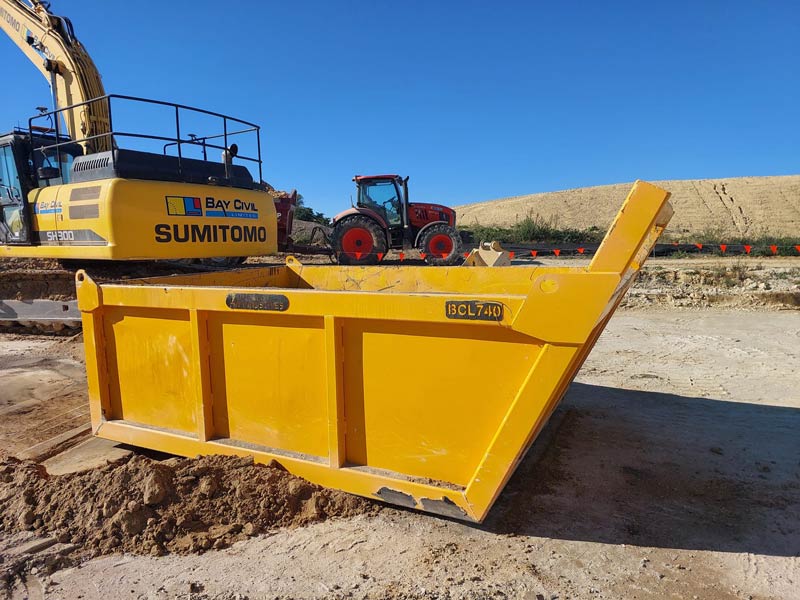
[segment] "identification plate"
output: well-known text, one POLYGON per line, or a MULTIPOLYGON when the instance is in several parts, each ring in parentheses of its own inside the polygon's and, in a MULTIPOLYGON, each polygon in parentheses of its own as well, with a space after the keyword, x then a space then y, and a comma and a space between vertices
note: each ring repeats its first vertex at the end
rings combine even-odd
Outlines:
POLYGON ((493 321, 497 322, 502 321, 504 314, 504 306, 500 303, 471 300, 469 301, 446 301, 445 310, 446 318, 452 319, 493 321))
POLYGON ((275 311, 282 312, 287 310, 289 306, 289 301, 287 297, 283 295, 277 294, 239 293, 232 293, 227 296, 226 301, 227 306, 232 309, 268 311, 275 311))

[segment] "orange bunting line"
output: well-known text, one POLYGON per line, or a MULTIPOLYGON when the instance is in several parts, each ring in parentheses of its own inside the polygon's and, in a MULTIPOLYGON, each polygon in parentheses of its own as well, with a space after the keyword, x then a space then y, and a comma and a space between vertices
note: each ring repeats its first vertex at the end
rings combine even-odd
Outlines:
POLYGON ((425 260, 425 259, 427 255, 426 253, 422 252, 420 252, 420 255, 421 259, 425 260))
POLYGON ((580 254, 584 254, 585 250, 585 248, 581 247, 582 248, 577 248, 577 252, 580 254))
POLYGON ((465 258, 468 258, 470 254, 470 252, 464 252, 463 254, 465 258))
POLYGON ((720 244, 720 249, 722 253, 725 253, 727 248, 727 245, 725 244, 720 244))
POLYGON ((694 245, 700 250, 702 250, 703 246, 703 244, 701 243, 695 243, 694 245))
POLYGON ((553 252, 557 257, 560 256, 560 249, 554 249, 553 252))
POLYGON ((800 253, 800 245, 795 245, 795 248, 798 253, 800 253))
POLYGON ((379 261, 383 261, 382 260, 384 256, 384 253, 378 253, 377 256, 379 261))
POLYGON ((360 260, 363 254, 362 252, 355 252, 355 256, 357 260, 360 260))
POLYGON ((515 252, 514 251, 511 251, 509 252, 510 258, 511 259, 513 260, 515 256, 515 252))
POLYGON ((531 252, 530 252, 532 257, 536 257, 538 252, 535 250, 531 250, 531 252))
POLYGON ((405 255, 402 251, 401 253, 400 251, 399 256, 400 261, 403 261, 405 257, 405 255))
POLYGON ((748 254, 750 254, 752 247, 751 245, 744 245, 745 252, 748 254))
POLYGON ((778 251, 778 249, 777 245, 770 245, 770 248, 773 254, 773 255, 777 255, 778 251))

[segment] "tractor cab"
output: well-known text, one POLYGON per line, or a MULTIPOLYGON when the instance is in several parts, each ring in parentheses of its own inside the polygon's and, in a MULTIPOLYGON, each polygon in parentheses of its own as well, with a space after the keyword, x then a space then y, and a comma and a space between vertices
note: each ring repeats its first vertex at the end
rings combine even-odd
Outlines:
POLYGON ((390 236, 389 247, 403 246, 404 234, 408 223, 407 184, 408 178, 404 179, 396 175, 378 175, 374 176, 358 176, 354 177, 357 187, 357 207, 373 211, 381 216, 390 236))

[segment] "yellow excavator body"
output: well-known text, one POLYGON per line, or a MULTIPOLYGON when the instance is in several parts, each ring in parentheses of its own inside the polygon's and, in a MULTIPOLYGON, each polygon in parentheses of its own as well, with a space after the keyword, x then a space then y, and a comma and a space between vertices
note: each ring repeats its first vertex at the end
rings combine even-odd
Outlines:
POLYGON ((273 196, 264 191, 194 184, 114 178, 103 180, 35 189, 29 194, 27 210, 32 217, 31 232, 32 243, 0 245, 0 256, 101 260, 137 260, 251 256, 276 253, 277 249, 276 212, 273 196))
POLYGON ((567 389, 672 215, 666 191, 637 181, 589 267, 515 266, 502 267, 304 266, 291 257, 281 266, 98 284, 80 270, 76 276, 78 303, 82 316, 92 425, 95 436, 179 455, 217 454, 250 455, 263 462, 274 460, 293 473, 318 484, 409 507, 473 521, 481 521, 567 389))

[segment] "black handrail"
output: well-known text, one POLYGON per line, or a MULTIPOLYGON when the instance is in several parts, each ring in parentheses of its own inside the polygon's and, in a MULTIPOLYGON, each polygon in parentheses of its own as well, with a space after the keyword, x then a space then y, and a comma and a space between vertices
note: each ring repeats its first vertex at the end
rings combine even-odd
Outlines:
POLYGON ((228 138, 249 133, 256 133, 257 157, 237 155, 238 159, 258 164, 259 181, 263 180, 262 167, 262 154, 260 144, 260 127, 256 124, 220 113, 176 103, 118 94, 110 94, 37 115, 29 119, 28 128, 32 140, 33 122, 39 119, 51 117, 55 128, 55 144, 37 146, 34 150, 43 151, 54 149, 60 154, 62 146, 68 143, 88 142, 103 138, 111 138, 111 147, 115 147, 116 136, 169 142, 164 144, 163 153, 168 147, 177 146, 178 170, 182 173, 181 163, 183 156, 181 145, 186 144, 197 144, 201 139, 204 150, 204 159, 207 159, 206 147, 224 150, 229 148, 228 138), (176 136, 172 137, 112 130, 112 101, 115 99, 174 108, 176 136), (60 113, 98 102, 107 102, 109 121, 109 132, 85 136, 80 139, 60 141, 63 137, 59 130, 60 113), (182 139, 181 134, 181 110, 192 112, 222 119, 223 133, 191 139, 182 139), (228 121, 245 127, 232 132, 228 131, 228 121), (207 140, 220 138, 224 139, 224 146, 208 144, 207 140))
MULTIPOLYGON (((206 140, 216 139, 225 137, 225 133, 215 135, 196 137, 185 140, 173 141, 163 146, 163 151, 165 155, 167 152, 167 148, 181 144, 199 145, 210 148, 223 150, 228 149, 224 146, 219 146, 212 144, 205 144, 206 140)), ((257 128, 249 128, 226 133, 228 137, 257 131, 257 128)), ((241 158, 258 162, 260 159, 252 158, 248 159, 237 155, 237 158, 241 158)))

